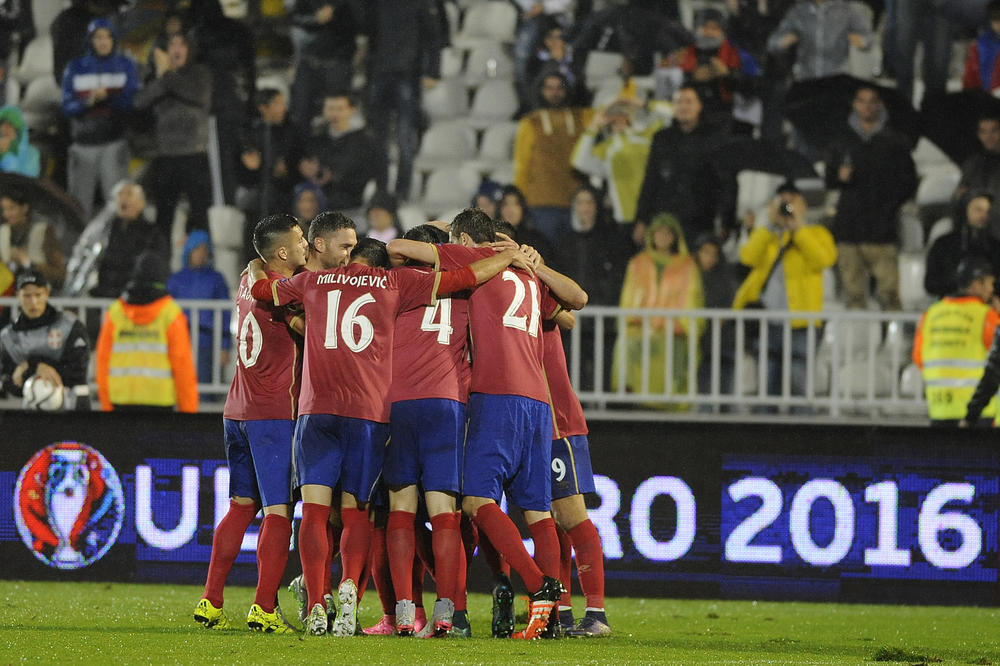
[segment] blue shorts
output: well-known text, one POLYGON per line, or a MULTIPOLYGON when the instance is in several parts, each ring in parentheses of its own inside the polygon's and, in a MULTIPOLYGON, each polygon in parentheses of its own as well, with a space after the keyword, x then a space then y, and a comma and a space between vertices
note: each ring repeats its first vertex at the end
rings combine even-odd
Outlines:
POLYGON ((464 449, 462 495, 489 498, 499 502, 502 493, 506 492, 508 500, 523 510, 548 511, 551 505, 551 484, 550 475, 552 424, 549 404, 520 396, 483 394, 475 393, 470 396, 468 408, 469 426, 464 449))
POLYGON ((458 492, 460 488, 461 454, 466 425, 466 406, 460 402, 448 399, 419 399, 392 403, 390 418, 390 441, 387 447, 384 472, 387 485, 392 488, 420 483, 424 491, 458 492))
POLYGON ((551 446, 551 478, 552 500, 560 499, 578 494, 596 493, 589 451, 589 445, 587 435, 575 435, 567 438, 553 440, 551 446))
POLYGON ((249 497, 265 506, 291 503, 292 473, 292 442, 294 422, 290 420, 253 420, 245 421, 224 419, 224 438, 227 460, 230 472, 230 496, 249 497))
POLYGON ((342 491, 352 494, 361 502, 368 503, 381 474, 388 434, 388 424, 354 418, 324 414, 300 415, 295 425, 294 442, 294 463, 296 487, 312 484, 335 488, 340 481, 342 491))

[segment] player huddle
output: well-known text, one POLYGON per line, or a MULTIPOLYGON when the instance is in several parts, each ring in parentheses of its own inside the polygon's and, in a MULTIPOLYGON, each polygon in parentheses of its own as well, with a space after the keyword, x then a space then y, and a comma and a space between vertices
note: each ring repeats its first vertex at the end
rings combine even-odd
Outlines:
POLYGON ((290 588, 302 604, 300 617, 308 634, 347 636, 358 634, 357 605, 369 577, 374 579, 385 617, 363 633, 427 636, 472 635, 466 610, 466 566, 477 545, 495 574, 492 632, 495 637, 609 636, 603 605, 603 557, 598 532, 587 516, 582 494, 594 491, 583 411, 570 385, 559 329, 573 326, 572 310, 584 307, 588 296, 574 281, 549 268, 535 250, 497 234, 497 224, 479 209, 466 209, 449 225, 426 224, 389 243, 357 238, 353 221, 338 213, 322 213, 311 223, 307 239, 294 216, 272 215, 258 222, 253 242, 261 258, 251 261, 238 289, 238 361, 224 413, 225 448, 230 469, 230 509, 216 529, 204 596, 195 608, 195 620, 212 629, 231 626, 223 608, 223 587, 247 528, 260 508, 265 514, 258 541, 258 586, 247 620, 253 631, 293 632, 276 605, 277 591, 287 563, 294 489, 303 501, 298 545, 303 574, 290 588), (520 575, 530 596, 527 627, 515 633, 510 567, 520 575), (588 603, 585 617, 574 625, 569 593, 571 547, 576 550, 579 579, 588 603), (516 526, 498 504, 502 495, 522 510, 534 543, 534 558, 525 549, 516 526), (437 597, 430 620, 421 605, 424 569, 435 579, 437 597), (339 549, 343 575, 334 595, 330 564, 339 549))

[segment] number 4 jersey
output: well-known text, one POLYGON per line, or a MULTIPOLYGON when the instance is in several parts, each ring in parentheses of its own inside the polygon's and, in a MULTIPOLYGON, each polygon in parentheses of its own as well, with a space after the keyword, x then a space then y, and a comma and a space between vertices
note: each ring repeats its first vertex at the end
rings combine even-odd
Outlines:
MULTIPOLYGON (((237 363, 234 378, 224 407, 224 418, 235 420, 295 420, 301 372, 301 348, 288 328, 288 324, 296 314, 289 309, 254 299, 247 284, 248 276, 242 276, 236 300, 238 319, 237 363)), ((281 274, 268 272, 269 278, 281 278, 281 274)))

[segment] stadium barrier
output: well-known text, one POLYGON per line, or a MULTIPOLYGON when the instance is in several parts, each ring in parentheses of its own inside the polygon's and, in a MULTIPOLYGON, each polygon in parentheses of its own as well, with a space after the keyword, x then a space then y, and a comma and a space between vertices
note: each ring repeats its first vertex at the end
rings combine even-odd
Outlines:
MULTIPOLYGON (((570 375, 589 418, 622 420, 795 421, 807 415, 811 422, 900 424, 927 423, 927 414, 919 370, 909 362, 912 340, 919 312, 822 311, 822 326, 808 328, 800 372, 793 373, 791 321, 802 318, 801 313, 761 310, 660 310, 589 306, 577 313, 577 327, 564 334, 570 375), (761 341, 780 333, 779 357, 783 360, 779 392, 768 396, 768 363, 760 361, 761 341), (650 391, 651 359, 662 357, 663 377, 685 374, 690 378, 683 390, 675 390, 669 381, 661 392, 650 391), (642 342, 630 352, 617 340, 629 321, 640 332, 642 342), (639 387, 626 387, 627 367, 630 363, 641 369, 639 387), (703 330, 703 337, 677 335, 675 328, 703 330), (800 395, 792 391, 796 380, 804 387, 800 395), (698 387, 699 363, 706 385, 698 387), (675 348, 684 345, 687 355, 675 355, 675 348), (656 345, 663 345, 663 354, 654 353, 656 345), (683 368, 674 359, 686 356, 683 368), (727 372, 733 379, 726 385, 727 372)), ((233 338, 231 360, 224 366, 218 353, 213 355, 211 381, 199 383, 199 393, 212 399, 202 401, 201 412, 221 412, 242 338, 247 333, 232 316, 228 333, 223 327, 224 317, 234 309, 230 303, 210 300, 183 300, 178 302, 189 312, 210 313, 212 349, 220 349, 224 334, 233 338)), ((82 319, 95 337, 104 312, 112 300, 87 298, 51 300, 82 319)), ((195 359, 200 347, 196 317, 189 317, 195 359)), ((0 306, 17 306, 13 298, 0 298, 0 306)))
MULTIPOLYGON (((588 498, 589 513, 602 538, 609 595, 823 600, 991 605, 997 603, 998 525, 1000 518, 1000 464, 995 431, 833 425, 594 421, 590 437, 597 492, 588 498)), ((221 418, 217 415, 121 414, 79 413, 46 420, 24 412, 4 413, 5 445, 0 464, 0 554, 5 578, 203 583, 215 527, 228 509, 228 472, 223 459, 221 418)), ((257 522, 247 535, 230 582, 254 582, 257 522)), ((487 591, 491 585, 485 564, 474 561, 469 578, 472 590, 487 591)), ((293 552, 286 577, 297 574, 298 558, 293 552)))

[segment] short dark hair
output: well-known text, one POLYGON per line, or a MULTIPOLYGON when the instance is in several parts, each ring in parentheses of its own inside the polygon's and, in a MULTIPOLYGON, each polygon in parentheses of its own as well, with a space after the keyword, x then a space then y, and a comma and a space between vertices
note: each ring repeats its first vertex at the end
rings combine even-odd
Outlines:
POLYGON ((403 234, 403 239, 434 244, 442 244, 447 243, 449 239, 447 233, 438 227, 428 224, 423 224, 412 228, 403 234))
POLYGON ((283 94, 280 89, 272 87, 267 87, 263 88, 259 88, 256 93, 255 97, 256 105, 258 106, 265 106, 269 104, 279 95, 283 94))
POLYGON ((454 217, 452 224, 452 235, 457 238, 462 233, 467 233, 475 244, 492 242, 495 237, 495 229, 493 221, 486 213, 477 208, 466 208, 454 217))
POLYGON ((11 186, 3 189, 0 193, 0 198, 6 198, 11 200, 20 205, 29 204, 29 200, 25 191, 19 187, 15 186, 11 186))
POLYGON ((351 92, 346 90, 334 90, 323 94, 323 102, 329 99, 340 98, 345 98, 352 108, 356 106, 355 100, 351 92))
POLYGON ((289 214, 280 213, 267 216, 260 220, 254 228, 253 237, 254 248, 262 259, 269 260, 274 253, 282 237, 293 228, 300 225, 298 219, 289 214))
POLYGON ((971 255, 961 260, 956 270, 956 283, 959 290, 963 291, 969 287, 975 281, 982 278, 995 275, 994 268, 990 261, 983 257, 975 255, 971 255))
POLYGON ((510 237, 512 240, 517 241, 517 230, 511 223, 501 218, 499 218, 494 221, 494 233, 502 233, 510 237))
POLYGON ((317 237, 324 237, 343 229, 349 229, 356 230, 356 224, 352 219, 340 212, 334 211, 323 211, 316 216, 310 224, 308 231, 308 241, 311 247, 314 241, 317 237))
POLYGON ((370 266, 387 269, 392 268, 385 242, 373 238, 365 237, 358 240, 357 245, 351 250, 351 261, 360 258, 365 259, 370 266))

